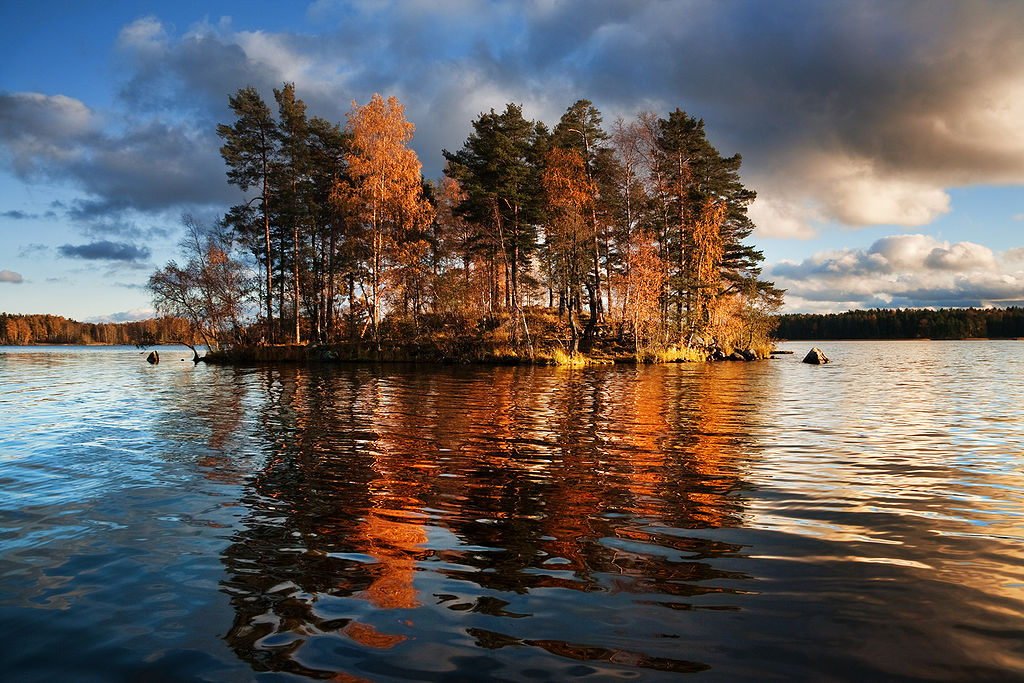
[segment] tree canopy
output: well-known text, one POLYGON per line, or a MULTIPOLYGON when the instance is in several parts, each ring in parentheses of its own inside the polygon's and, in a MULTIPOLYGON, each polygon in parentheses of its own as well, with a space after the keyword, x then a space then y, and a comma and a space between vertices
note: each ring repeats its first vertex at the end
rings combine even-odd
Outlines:
POLYGON ((235 122, 218 126, 227 180, 252 196, 228 211, 222 223, 256 284, 248 307, 255 312, 255 338, 270 342, 369 340, 410 337, 445 318, 460 319, 461 333, 504 334, 512 349, 532 355, 536 340, 531 325, 544 324, 568 353, 628 339, 639 353, 669 347, 734 348, 764 337, 763 319, 780 304, 782 293, 760 277, 761 252, 747 242, 754 228, 746 210, 756 194, 740 182, 741 155, 722 156, 707 138, 704 121, 677 109, 663 118, 649 111, 606 127, 598 107, 584 98, 571 104, 553 128, 527 117, 515 102, 479 114, 460 149, 442 152, 447 162, 444 179, 427 181, 410 143, 415 129, 397 98, 375 95, 362 106, 354 102, 343 126, 310 115, 291 82, 275 90, 276 117, 251 85, 228 97, 235 122), (554 327, 543 311, 556 316, 554 327))

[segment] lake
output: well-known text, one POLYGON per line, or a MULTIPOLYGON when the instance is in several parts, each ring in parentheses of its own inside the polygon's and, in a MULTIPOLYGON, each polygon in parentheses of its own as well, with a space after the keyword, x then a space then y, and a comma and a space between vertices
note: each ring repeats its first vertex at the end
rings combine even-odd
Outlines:
POLYGON ((816 342, 835 362, 821 367, 799 362, 812 343, 781 344, 796 354, 763 362, 584 368, 466 368, 389 365, 222 367, 191 364, 187 349, 163 348, 158 366, 132 347, 0 347, 0 671, 15 681, 484 680, 670 680, 687 673, 701 680, 1003 680, 1024 678, 1024 340, 961 342, 816 342))

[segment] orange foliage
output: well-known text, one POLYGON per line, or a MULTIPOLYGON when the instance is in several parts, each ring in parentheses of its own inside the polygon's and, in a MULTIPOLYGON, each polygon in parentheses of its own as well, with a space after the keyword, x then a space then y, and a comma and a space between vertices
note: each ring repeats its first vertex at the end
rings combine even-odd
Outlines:
POLYGON ((423 197, 421 181, 421 165, 415 152, 407 146, 413 135, 414 125, 404 118, 404 108, 394 96, 385 101, 376 93, 367 105, 360 106, 353 100, 346 130, 351 136, 350 150, 344 156, 353 185, 351 190, 336 193, 341 203, 369 228, 369 236, 371 301, 367 302, 371 310, 375 336, 380 318, 380 301, 392 263, 405 254, 396 254, 395 250, 410 230, 433 220, 433 210, 423 197))
POLYGON ((635 338, 636 352, 638 356, 642 354, 645 342, 655 334, 658 326, 659 301, 667 275, 667 265, 659 256, 650 238, 637 233, 626 255, 628 269, 626 279, 627 294, 625 308, 635 338))
POLYGON ((693 280, 693 304, 691 327, 702 333, 710 325, 713 307, 721 286, 721 266, 723 254, 723 243, 721 229, 725 216, 725 204, 709 199, 701 207, 700 213, 691 228, 692 251, 691 260, 691 276, 693 280))

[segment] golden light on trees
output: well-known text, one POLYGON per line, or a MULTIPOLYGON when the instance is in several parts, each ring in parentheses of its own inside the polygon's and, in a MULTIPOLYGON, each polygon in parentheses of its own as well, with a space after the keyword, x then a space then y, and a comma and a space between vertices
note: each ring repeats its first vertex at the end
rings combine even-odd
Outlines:
POLYGON ((344 157, 353 186, 348 201, 355 214, 368 228, 370 294, 367 303, 370 310, 375 339, 379 339, 380 304, 387 282, 387 276, 395 256, 394 250, 409 230, 419 223, 432 220, 432 208, 423 199, 421 165, 415 152, 409 146, 415 126, 404 118, 404 108, 394 96, 385 100, 376 93, 366 105, 360 106, 353 100, 345 131, 351 136, 350 147, 344 157))

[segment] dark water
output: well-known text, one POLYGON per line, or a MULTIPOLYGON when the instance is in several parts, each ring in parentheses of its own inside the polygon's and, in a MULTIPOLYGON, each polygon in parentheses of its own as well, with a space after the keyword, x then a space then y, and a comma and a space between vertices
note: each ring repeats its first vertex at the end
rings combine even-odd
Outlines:
POLYGON ((135 348, 0 349, 0 668, 6 681, 208 680, 668 680, 688 673, 706 680, 836 679, 1024 680, 1024 342, 998 342, 825 343, 834 365, 817 367, 798 362, 810 344, 789 344, 798 354, 763 363, 586 369, 338 367, 215 368, 180 361, 189 354, 165 349, 159 366, 149 366, 135 348))

